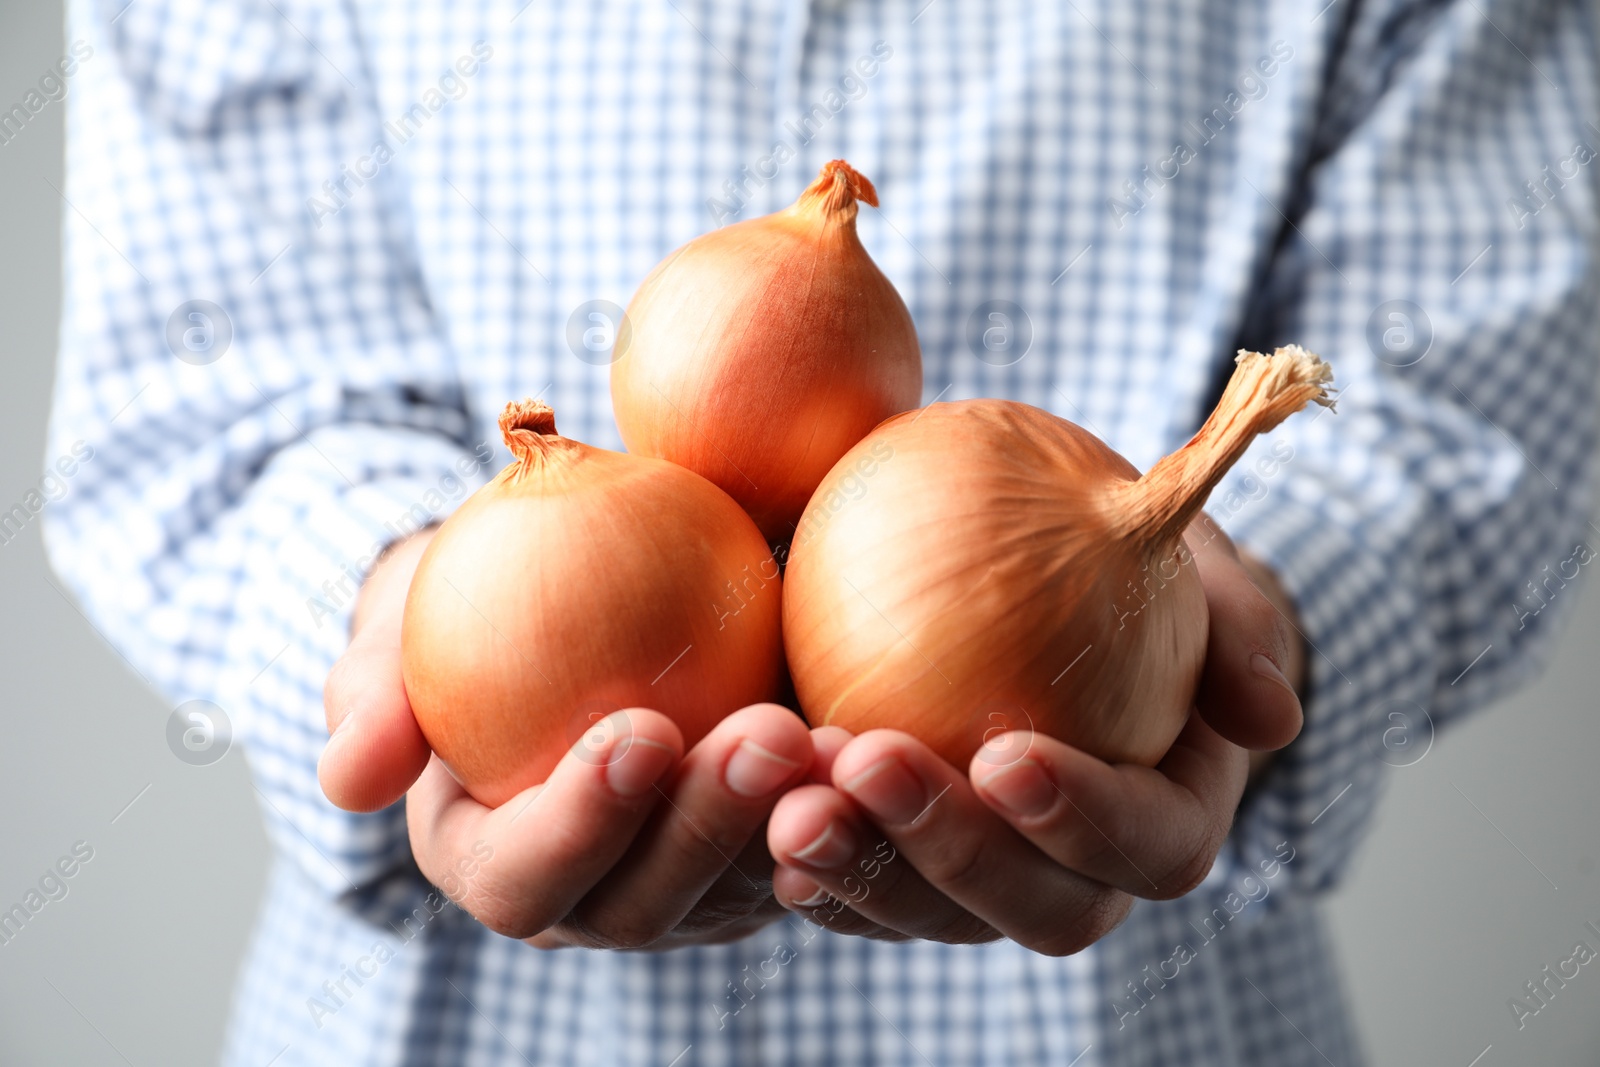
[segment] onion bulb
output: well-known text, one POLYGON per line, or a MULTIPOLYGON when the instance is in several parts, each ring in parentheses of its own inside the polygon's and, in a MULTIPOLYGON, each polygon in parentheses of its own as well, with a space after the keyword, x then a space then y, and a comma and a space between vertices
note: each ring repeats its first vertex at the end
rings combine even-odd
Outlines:
POLYGON ((878 204, 874 186, 841 159, 829 162, 794 204, 779 212, 714 230, 682 246, 652 271, 629 304, 632 344, 611 366, 611 389, 617 425, 630 453, 668 459, 705 476, 740 503, 772 542, 787 540, 814 489, 839 457, 884 419, 918 405, 922 381, 920 350, 910 314, 893 285, 874 264, 856 234, 857 201, 878 204))
POLYGON ((562 756, 606 715, 620 709, 645 706, 672 717, 691 746, 734 709, 776 698, 783 680, 778 569, 760 532, 732 499, 701 477, 671 463, 594 448, 558 435, 550 406, 529 400, 506 408, 499 427, 515 459, 443 524, 420 560, 408 592, 402 626, 403 677, 415 717, 431 747, 475 798, 491 807, 544 780, 562 756))
POLYGON ((841 459, 823 482, 801 520, 785 573, 784 634, 790 669, 800 704, 812 726, 837 725, 854 732, 882 726, 907 731, 963 770, 986 741, 1004 730, 1035 730, 1113 762, 1156 764, 1182 729, 1199 683, 1208 637, 1208 611, 1185 532, 1215 485, 1255 437, 1312 401, 1331 407, 1329 367, 1315 355, 1292 345, 1270 356, 1243 352, 1216 408, 1192 440, 1144 474, 1092 434, 1039 408, 998 399, 940 403, 888 420, 841 459))

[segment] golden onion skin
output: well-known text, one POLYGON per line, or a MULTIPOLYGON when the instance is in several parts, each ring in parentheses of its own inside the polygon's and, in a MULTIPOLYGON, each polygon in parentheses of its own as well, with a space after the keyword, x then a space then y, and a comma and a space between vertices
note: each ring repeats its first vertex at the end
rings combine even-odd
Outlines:
POLYGON ((825 478, 803 516, 789 555, 784 602, 785 645, 798 700, 812 725, 839 725, 855 733, 879 726, 909 731, 963 770, 989 737, 1006 730, 1035 730, 1108 761, 1155 765, 1188 719, 1204 664, 1210 622, 1206 599, 1185 533, 1216 484, 1255 438, 1312 401, 1332 408, 1331 369, 1316 355, 1291 344, 1269 355, 1243 351, 1215 409, 1189 442, 1141 474, 1091 433, 1035 407, 998 399, 939 404, 891 418, 843 457, 825 478))
POLYGON ((872 185, 842 161, 833 161, 789 209, 714 230, 681 247, 656 267, 641 285, 627 309, 632 341, 611 367, 611 389, 617 424, 630 453, 669 459, 706 477, 742 504, 771 542, 787 541, 814 488, 841 455, 884 419, 919 403, 922 385, 920 349, 911 316, 892 283, 872 261, 855 232, 859 200, 877 204, 872 185))
POLYGON ((700 476, 664 461, 601 450, 541 433, 535 463, 511 463, 445 522, 420 560, 406 600, 402 633, 404 681, 414 714, 430 745, 474 798, 492 807, 543 781, 566 752, 600 717, 620 709, 640 706, 663 712, 680 726, 687 749, 734 709, 777 698, 784 678, 780 630, 780 581, 765 539, 735 502, 700 476))
POLYGON ((820 486, 800 524, 785 573, 784 640, 799 701, 812 725, 839 725, 855 733, 882 726, 910 732, 962 770, 995 731, 1033 729, 1108 760, 1153 765, 1168 750, 1187 717, 1203 664, 1209 617, 1193 562, 1159 569, 1172 577, 1153 592, 1133 593, 1158 565, 1147 547, 1114 537, 1105 488, 1138 479, 1138 470, 1088 432, 1037 408, 997 399, 938 404, 891 419, 844 456, 820 486))

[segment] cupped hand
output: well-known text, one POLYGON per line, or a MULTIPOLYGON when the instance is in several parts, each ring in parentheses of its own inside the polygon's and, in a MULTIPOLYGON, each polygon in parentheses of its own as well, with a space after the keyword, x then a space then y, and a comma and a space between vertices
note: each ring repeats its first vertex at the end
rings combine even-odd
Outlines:
POLYGON ((466 860, 473 877, 457 879, 459 904, 495 931, 545 947, 661 948, 738 939, 784 914, 771 894, 772 863, 760 833, 780 793, 804 775, 812 756, 808 730, 794 714, 774 704, 749 706, 728 717, 685 755, 679 729, 665 716, 642 708, 620 711, 597 723, 543 783, 491 810, 470 797, 435 757, 406 798, 412 849, 423 872, 439 885, 466 860), (488 855, 483 863, 470 863, 473 855, 488 855))
POLYGON ((411 846, 421 872, 490 929, 544 947, 660 948, 737 939, 786 914, 771 893, 772 862, 762 830, 779 796, 806 776, 814 761, 810 733, 795 714, 775 704, 752 705, 729 716, 686 753, 678 727, 658 712, 638 708, 619 711, 594 724, 544 782, 491 809, 472 799, 431 752, 411 712, 400 673, 400 619, 406 588, 426 537, 402 544, 370 578, 358 604, 350 646, 331 672, 324 693, 331 738, 318 767, 324 791, 335 804, 353 811, 376 811, 405 795, 411 846))
POLYGON ((1187 725, 1158 766, 1112 765, 1047 736, 1018 732, 995 736, 959 771, 905 732, 875 729, 854 737, 833 726, 813 731, 821 782, 792 789, 778 804, 768 825, 768 847, 779 863, 773 885, 779 902, 832 930, 877 938, 972 943, 1008 938, 1045 955, 1077 953, 1112 930, 1128 914, 1134 898, 1169 899, 1189 892, 1205 877, 1226 837, 1251 770, 1246 751, 1281 748, 1297 735, 1303 717, 1294 682, 1305 670, 1287 599, 1264 566, 1241 558, 1226 536, 1203 518, 1187 535, 1210 611, 1210 635, 1202 683, 1187 725))

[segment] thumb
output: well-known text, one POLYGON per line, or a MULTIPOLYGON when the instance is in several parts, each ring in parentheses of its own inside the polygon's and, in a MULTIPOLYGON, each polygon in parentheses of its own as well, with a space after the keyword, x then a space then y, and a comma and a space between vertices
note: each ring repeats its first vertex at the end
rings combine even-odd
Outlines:
MULTIPOLYGON (((1206 660, 1197 700, 1200 714, 1213 729, 1233 743, 1252 750, 1273 750, 1284 747, 1297 736, 1303 723, 1303 710, 1293 679, 1303 671, 1302 657, 1296 656, 1300 639, 1286 611, 1264 593, 1226 536, 1218 531, 1195 555, 1206 597, 1210 620, 1206 660)), ((1263 567, 1263 578, 1273 581, 1263 567)))
POLYGON ((431 751, 412 713, 401 673, 400 627, 397 621, 371 624, 361 628, 330 672, 324 688, 325 711, 332 735, 318 763, 318 776, 324 793, 335 806, 354 812, 374 812, 398 800, 423 772, 431 751))

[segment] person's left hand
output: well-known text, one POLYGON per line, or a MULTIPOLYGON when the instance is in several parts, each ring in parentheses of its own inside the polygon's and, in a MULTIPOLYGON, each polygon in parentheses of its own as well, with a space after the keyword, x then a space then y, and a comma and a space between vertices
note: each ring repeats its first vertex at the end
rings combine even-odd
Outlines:
POLYGON ((1210 612, 1210 634, 1202 683, 1189 722, 1157 768, 1109 764, 1047 736, 1015 733, 994 738, 963 774, 913 737, 895 730, 873 730, 854 737, 836 726, 813 730, 813 782, 786 793, 770 816, 767 844, 779 864, 772 880, 777 901, 835 931, 888 940, 924 939, 950 943, 978 943, 1006 937, 1045 955, 1079 952, 1119 925, 1137 897, 1166 900, 1189 892, 1205 877, 1227 834, 1250 772, 1246 749, 1267 751, 1287 745, 1299 731, 1303 716, 1295 685, 1304 670, 1302 646, 1282 608, 1288 604, 1268 571, 1240 556, 1224 534, 1203 517, 1188 534, 1210 612), (1015 759, 996 760, 992 752, 1018 753, 1015 759))

